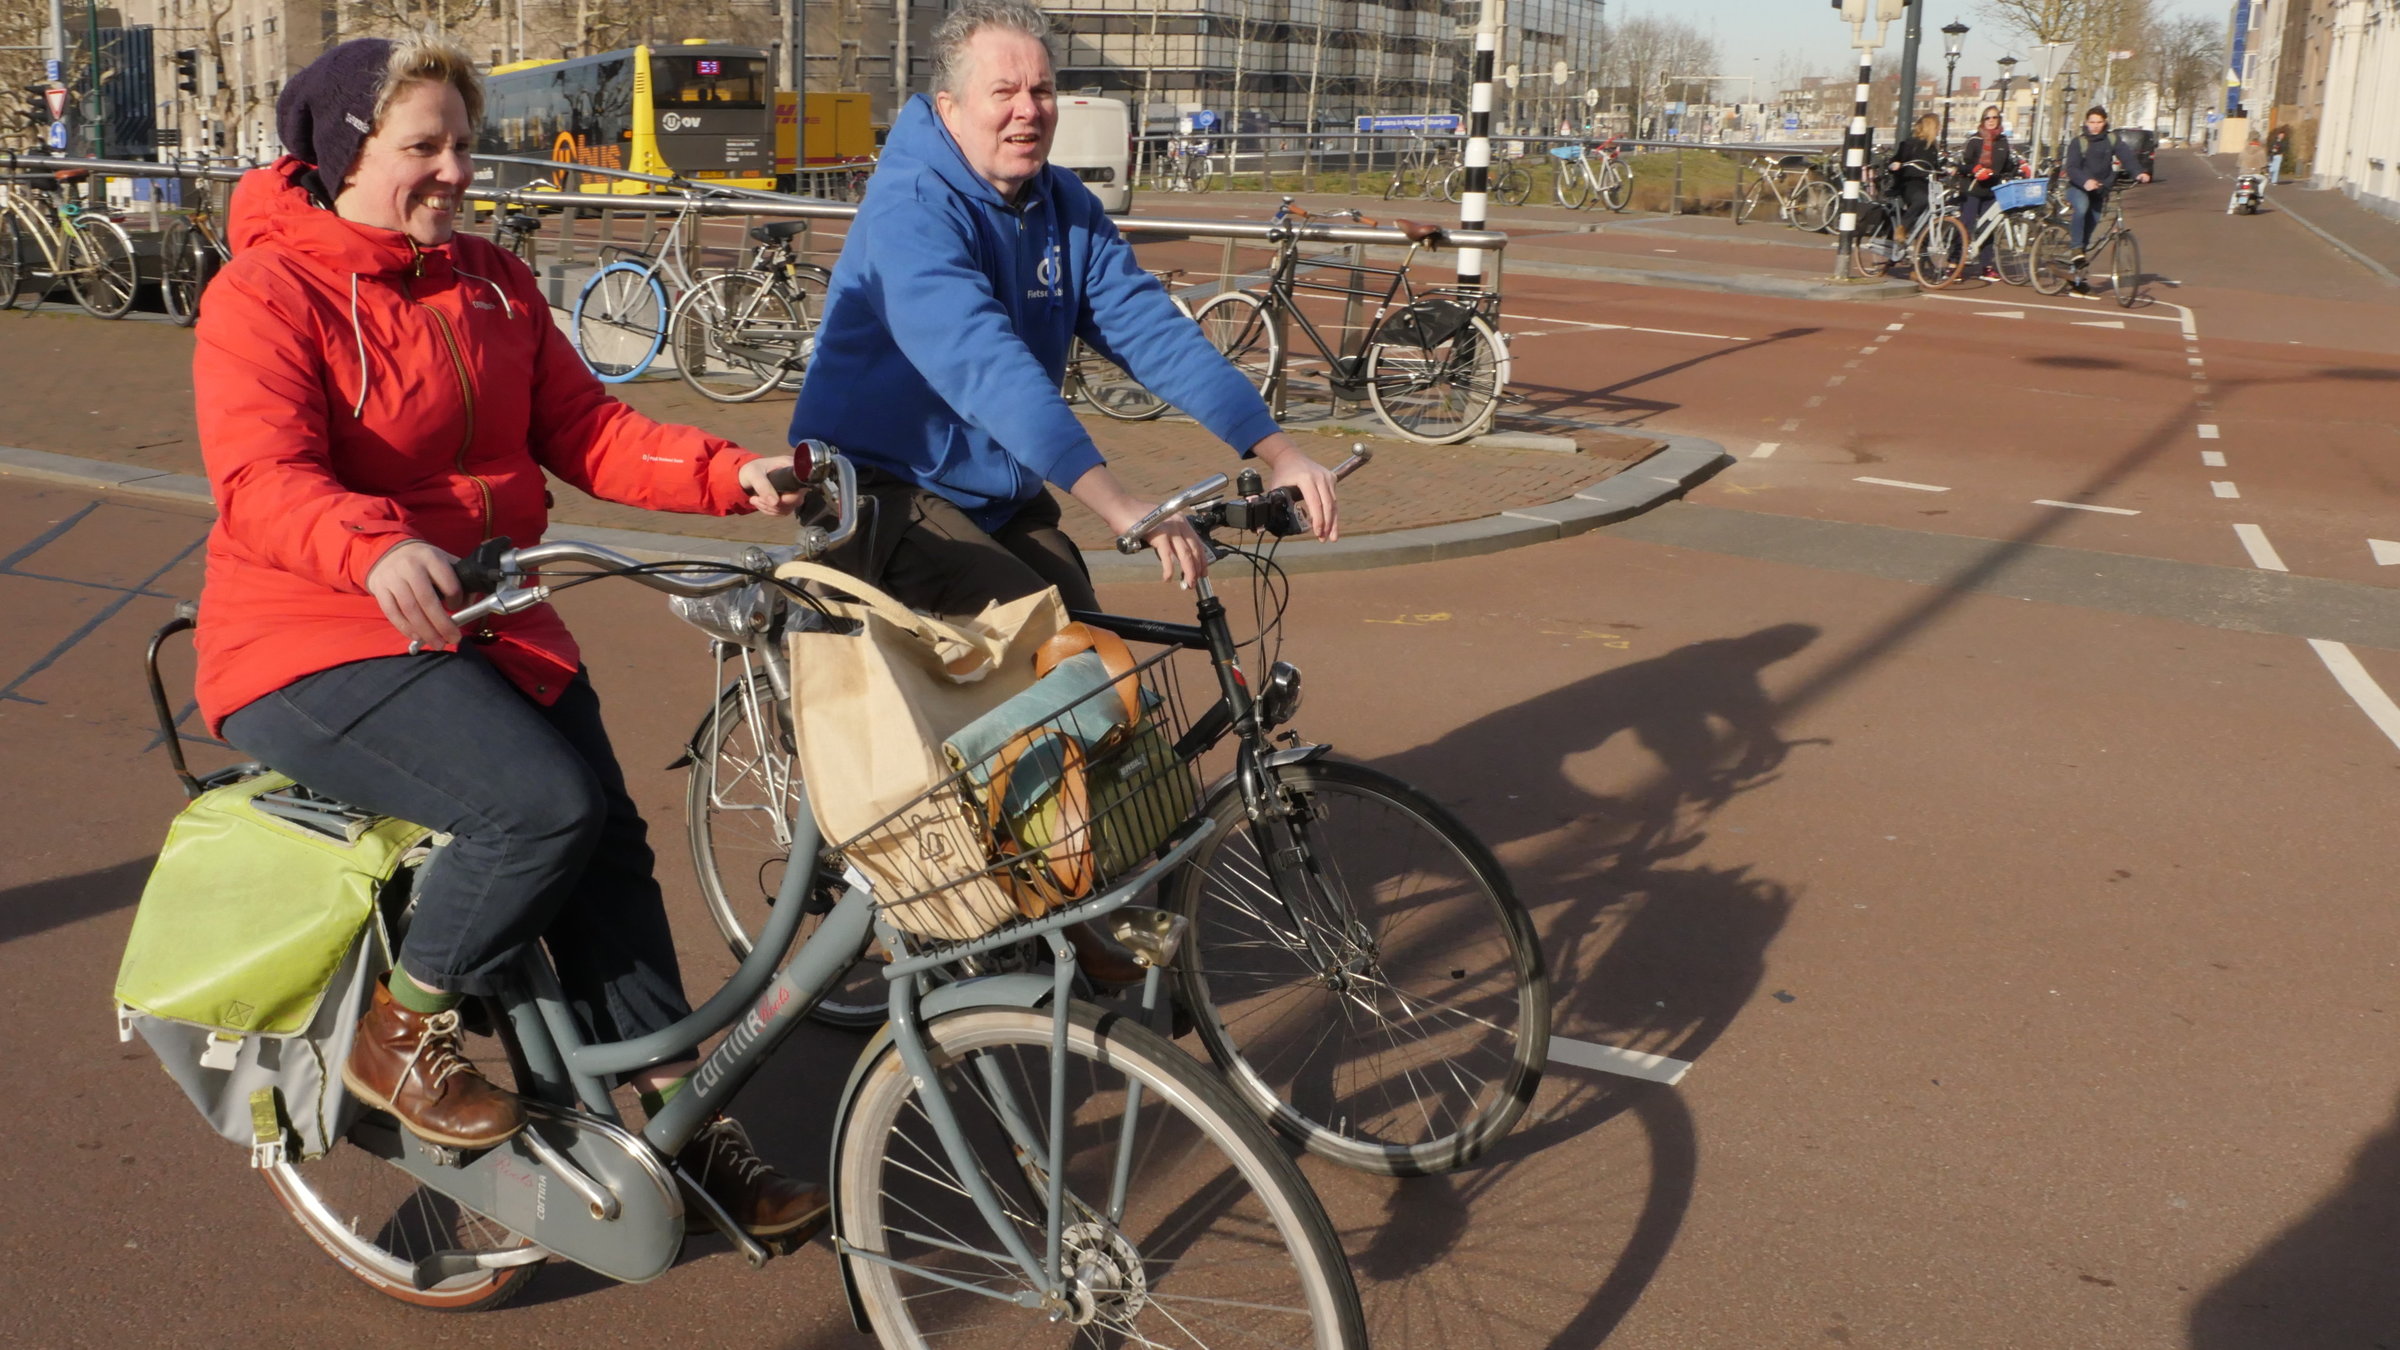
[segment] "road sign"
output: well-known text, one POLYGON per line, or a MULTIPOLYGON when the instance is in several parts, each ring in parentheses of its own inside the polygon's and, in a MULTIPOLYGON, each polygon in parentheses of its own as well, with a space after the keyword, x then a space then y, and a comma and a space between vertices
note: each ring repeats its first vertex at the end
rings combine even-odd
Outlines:
POLYGON ((64 152, 67 147, 68 135, 66 123, 62 120, 51 122, 47 137, 50 148, 56 151, 64 152))
POLYGON ((61 61, 55 59, 45 59, 45 80, 55 83, 62 79, 61 61))
POLYGON ((44 97, 49 115, 53 121, 64 119, 69 97, 69 91, 61 86, 44 89, 44 97))
POLYGON ((1564 59, 1554 61, 1550 72, 1552 83, 1556 86, 1562 86, 1567 83, 1572 73, 1564 59))
POLYGON ((1587 108, 1597 109, 1601 101, 1601 94, 1597 88, 1587 87, 1582 96, 1582 100, 1587 108))
POLYGON ((1788 132, 1797 132, 1800 128, 1800 117, 1794 113, 1788 113, 1783 117, 1782 128, 1788 132))
POLYGON ((1355 130, 1359 132, 1426 132, 1456 135, 1461 130, 1462 120, 1458 114, 1414 114, 1410 115, 1360 115, 1355 118, 1355 130))

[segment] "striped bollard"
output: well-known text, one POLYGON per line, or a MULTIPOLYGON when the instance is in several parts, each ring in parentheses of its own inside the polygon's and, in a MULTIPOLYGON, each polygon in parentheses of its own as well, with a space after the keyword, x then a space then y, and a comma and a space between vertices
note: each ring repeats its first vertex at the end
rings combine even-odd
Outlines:
MULTIPOLYGON (((1481 231, 1486 226, 1488 213, 1489 167, 1491 160, 1491 115, 1497 35, 1491 0, 1484 0, 1476 36, 1467 140, 1464 152, 1465 179, 1460 208, 1460 229, 1481 231)), ((1484 272, 1483 250, 1462 248, 1458 253, 1457 278, 1461 288, 1481 288, 1484 272)))
POLYGON ((1857 250, 1863 191, 1863 172, 1868 146, 1868 104, 1872 79, 1872 49, 1861 48, 1858 80, 1855 88, 1854 111, 1844 145, 1844 174, 1839 221, 1839 238, 1836 279, 1843 281, 1863 280, 1858 271, 1857 250))

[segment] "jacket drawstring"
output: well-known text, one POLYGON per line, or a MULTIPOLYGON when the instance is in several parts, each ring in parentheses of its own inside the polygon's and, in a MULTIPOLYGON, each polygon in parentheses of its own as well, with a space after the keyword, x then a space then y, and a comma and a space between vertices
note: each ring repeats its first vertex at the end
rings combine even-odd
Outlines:
POLYGON ((358 304, 360 273, 352 272, 350 282, 350 312, 356 341, 360 375, 360 390, 353 411, 354 418, 363 419, 363 411, 368 393, 370 373, 358 304))
POLYGON ((454 260, 452 269, 457 275, 465 276, 482 283, 494 291, 496 297, 500 300, 505 317, 514 318, 513 306, 504 290, 491 280, 457 266, 454 260))

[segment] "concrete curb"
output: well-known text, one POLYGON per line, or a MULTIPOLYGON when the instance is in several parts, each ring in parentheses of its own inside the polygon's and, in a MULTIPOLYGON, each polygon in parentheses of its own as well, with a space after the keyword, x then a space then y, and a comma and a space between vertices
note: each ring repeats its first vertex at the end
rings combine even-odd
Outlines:
MULTIPOLYGON (((1277 550, 1276 561, 1288 572, 1360 570, 1487 554, 1571 536, 1642 513, 1689 490, 1735 460, 1714 442, 1675 434, 1644 432, 1666 445, 1648 456, 1558 502, 1509 510, 1481 519, 1360 536, 1331 544, 1289 543, 1277 550)), ((206 481, 192 476, 34 450, 0 447, 0 479, 29 479, 112 496, 131 496, 214 510, 206 481)), ((735 559, 754 546, 748 542, 577 525, 571 536, 620 551, 645 561, 689 557, 735 559)), ((1145 555, 1122 555, 1112 551, 1085 551, 1084 559, 1098 582, 1132 582, 1156 579, 1156 561, 1145 555)))
POLYGON ((1791 299, 1845 301, 1902 299, 1920 294, 1914 282, 1885 279, 1853 283, 1731 272, 1723 275, 1683 270, 1626 267, 1503 257, 1503 275, 1522 274, 1791 299))

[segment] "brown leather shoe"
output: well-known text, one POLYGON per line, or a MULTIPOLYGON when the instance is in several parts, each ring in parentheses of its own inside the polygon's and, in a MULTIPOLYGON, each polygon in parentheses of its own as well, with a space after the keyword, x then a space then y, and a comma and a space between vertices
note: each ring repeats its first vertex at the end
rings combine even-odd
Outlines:
MULTIPOLYGON (((830 1210, 830 1198, 824 1187, 792 1180, 759 1157, 740 1123, 721 1115, 709 1122, 677 1156, 677 1164, 745 1231, 756 1237, 786 1237, 795 1242, 807 1241, 826 1225, 830 1210)), ((705 1227, 707 1221, 695 1215, 688 1218, 688 1226, 705 1227)))
POLYGON ((525 1121, 517 1097, 487 1081, 459 1051, 459 1013, 417 1014, 393 1000, 386 984, 376 983, 369 1011, 362 1018, 341 1075, 345 1084, 361 1101, 391 1113, 409 1130, 427 1141, 460 1149, 485 1149, 506 1141, 521 1129, 525 1121))
POLYGON ((1064 931, 1075 952, 1077 964, 1083 973, 1097 985, 1120 987, 1139 984, 1145 979, 1146 969, 1105 938, 1091 921, 1068 925, 1064 931))

